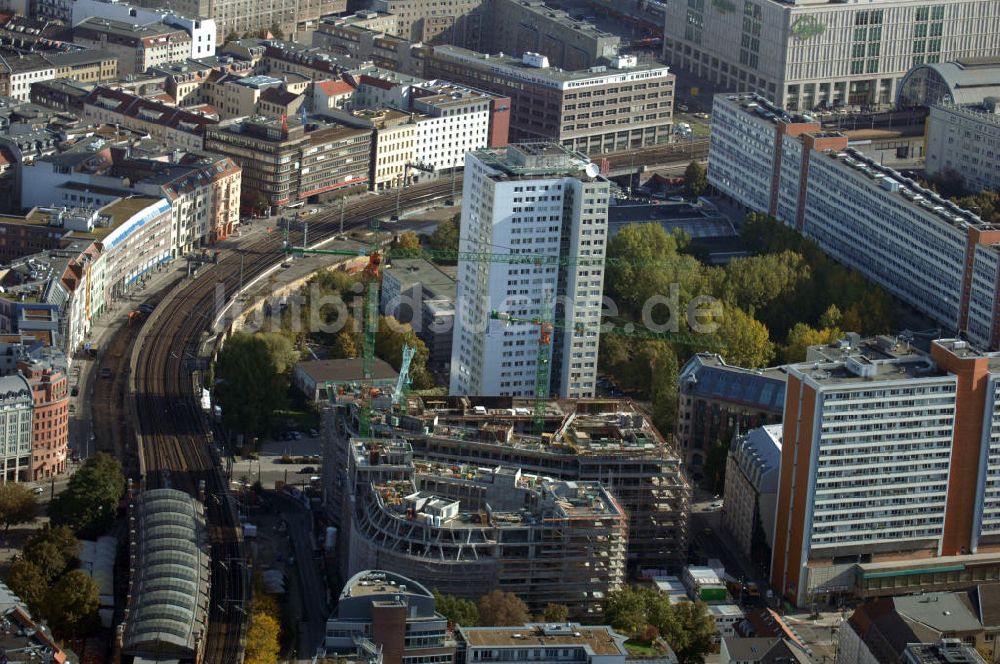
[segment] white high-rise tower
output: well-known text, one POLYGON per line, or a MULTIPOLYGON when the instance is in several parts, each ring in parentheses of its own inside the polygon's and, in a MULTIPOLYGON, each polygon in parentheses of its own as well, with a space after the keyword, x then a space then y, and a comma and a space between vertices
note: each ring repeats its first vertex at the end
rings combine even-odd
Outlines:
POLYGON ((543 393, 566 398, 592 397, 595 389, 606 246, 609 185, 587 157, 554 143, 532 143, 470 152, 466 157, 463 187, 460 252, 482 254, 482 260, 459 260, 451 368, 450 394, 459 395, 535 396, 539 357, 547 360, 548 385, 543 385, 543 393), (510 322, 492 317, 490 312, 498 312, 521 322, 510 322))

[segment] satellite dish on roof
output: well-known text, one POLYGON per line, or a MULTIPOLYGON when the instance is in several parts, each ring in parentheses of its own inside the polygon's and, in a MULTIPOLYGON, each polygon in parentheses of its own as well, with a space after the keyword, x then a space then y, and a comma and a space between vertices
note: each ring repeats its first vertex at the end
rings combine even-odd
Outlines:
POLYGON ((587 176, 592 178, 597 177, 600 173, 600 167, 596 163, 590 162, 592 163, 588 163, 585 169, 587 176))

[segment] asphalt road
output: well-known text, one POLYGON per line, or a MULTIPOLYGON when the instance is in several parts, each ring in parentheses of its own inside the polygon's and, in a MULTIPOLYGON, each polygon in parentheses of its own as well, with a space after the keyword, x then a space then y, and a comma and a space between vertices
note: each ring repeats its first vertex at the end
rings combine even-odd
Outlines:
POLYGON ((300 503, 279 492, 275 504, 288 526, 288 531, 295 557, 295 562, 300 588, 301 607, 303 619, 300 625, 298 651, 300 658, 308 658, 323 644, 325 637, 325 628, 328 612, 326 604, 326 587, 321 575, 318 562, 313 556, 311 516, 300 503))

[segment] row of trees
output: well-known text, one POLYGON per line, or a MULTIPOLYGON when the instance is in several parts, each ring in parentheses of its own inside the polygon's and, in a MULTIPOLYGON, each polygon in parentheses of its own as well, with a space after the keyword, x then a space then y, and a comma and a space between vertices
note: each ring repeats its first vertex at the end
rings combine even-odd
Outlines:
MULTIPOLYGON (((662 637, 674 651, 681 664, 701 664, 706 654, 711 651, 716 633, 715 624, 703 603, 682 602, 672 605, 667 595, 649 587, 627 587, 609 593, 604 605, 606 623, 639 644, 648 645, 662 637)), ((436 609, 453 624, 465 626, 516 626, 531 622, 566 622, 569 613, 566 605, 548 604, 540 616, 533 617, 525 603, 514 594, 495 590, 475 601, 441 594, 435 590, 436 609)))
POLYGON ((466 626, 518 626, 532 621, 547 622, 566 622, 569 612, 567 606, 559 604, 548 604, 540 615, 533 618, 527 605, 516 595, 512 593, 496 590, 479 598, 477 602, 467 599, 441 594, 435 589, 433 593, 436 601, 436 610, 447 618, 452 624, 466 626))
POLYGON ((690 253, 690 240, 684 233, 669 234, 656 224, 628 225, 608 242, 608 257, 623 260, 606 268, 605 292, 617 310, 604 312, 633 322, 651 314, 654 323, 662 324, 674 319, 679 332, 689 332, 693 324, 709 324, 715 331, 694 338, 704 340, 703 344, 688 345, 615 334, 602 334, 598 368, 611 375, 622 388, 652 403, 654 422, 663 431, 671 430, 676 416, 677 370, 695 351, 716 350, 731 364, 750 367, 803 360, 806 346, 835 340, 848 330, 870 335, 891 329, 895 315, 891 298, 859 275, 827 258, 813 242, 766 215, 750 214, 744 226, 743 241, 753 256, 733 261, 725 267, 706 266, 690 253), (650 307, 658 298, 662 304, 650 307))
POLYGON ((281 632, 281 614, 279 606, 275 598, 265 592, 259 574, 254 577, 253 592, 253 609, 250 616, 246 639, 245 656, 245 664, 270 664, 279 661, 281 632))
POLYGON ((19 554, 12 563, 7 576, 7 584, 27 605, 32 614, 45 620, 56 635, 62 638, 70 638, 89 633, 98 626, 99 586, 88 574, 75 568, 81 544, 69 526, 47 524, 44 528, 30 537, 19 554))

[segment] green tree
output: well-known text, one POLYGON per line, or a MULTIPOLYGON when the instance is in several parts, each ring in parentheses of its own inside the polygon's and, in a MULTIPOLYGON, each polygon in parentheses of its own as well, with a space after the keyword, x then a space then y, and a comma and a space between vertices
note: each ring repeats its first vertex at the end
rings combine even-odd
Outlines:
POLYGON ((706 605, 701 602, 680 602, 671 606, 670 620, 657 625, 661 635, 677 656, 679 664, 702 664, 705 660, 705 656, 712 650, 715 637, 717 633, 714 620, 708 612, 706 605))
POLYGON ((350 359, 357 358, 359 354, 353 335, 345 329, 337 334, 332 351, 334 357, 340 359, 350 359))
POLYGON ((270 34, 274 39, 283 40, 286 36, 278 23, 274 22, 269 29, 270 34))
POLYGON ((486 626, 513 626, 522 625, 530 621, 530 614, 527 606, 516 594, 495 590, 490 593, 481 597, 478 602, 477 607, 481 625, 486 626))
POLYGON ((5 531, 9 530, 10 526, 33 521, 37 515, 38 509, 36 498, 25 485, 15 482, 8 482, 0 485, 0 520, 3 524, 5 531))
POLYGON ((706 168, 696 160, 692 160, 685 169, 684 178, 684 185, 686 194, 691 198, 695 198, 701 195, 708 187, 706 168))
POLYGON ((280 375, 275 361, 265 340, 258 335, 235 333, 226 343, 219 355, 215 366, 216 386, 215 393, 223 412, 223 420, 231 429, 251 435, 259 435, 267 430, 270 412, 282 408, 287 398, 287 383, 280 375))
POLYGON ((719 440, 714 440, 710 445, 705 455, 705 461, 702 471, 707 488, 713 493, 717 495, 723 492, 725 485, 725 475, 729 446, 719 440))
POLYGON ((294 366, 300 359, 300 353, 295 348, 291 340, 285 335, 272 332, 267 333, 258 333, 256 336, 265 343, 269 354, 274 363, 275 369, 279 374, 289 373, 294 366))
POLYGON ((86 461, 82 467, 71 477, 66 489, 50 502, 48 510, 51 522, 55 525, 66 525, 81 537, 96 537, 106 532, 113 522, 119 501, 125 491, 125 480, 120 463, 116 459, 105 453, 98 453, 86 461))
POLYGON ((618 631, 632 638, 641 639, 648 626, 663 619, 670 611, 669 597, 653 588, 642 586, 625 586, 608 594, 604 604, 605 621, 618 631))
POLYGON ((440 222, 432 234, 428 237, 428 243, 434 250, 448 252, 457 252, 459 248, 460 231, 459 233, 460 214, 440 222))
POLYGON ((65 525, 53 525, 49 523, 28 538, 22 548, 23 555, 40 569, 46 578, 50 581, 62 575, 70 566, 75 565, 81 546, 72 529, 65 525))
POLYGON ((755 314, 776 301, 786 301, 794 295, 797 287, 810 277, 810 269, 802 255, 792 251, 783 251, 779 253, 759 255, 732 261, 726 269, 726 299, 750 314, 755 314))
POLYGON ((381 316, 379 320, 379 325, 375 340, 375 351, 378 356, 398 371, 402 363, 402 349, 404 344, 416 349, 409 370, 412 386, 416 389, 426 389, 433 386, 434 382, 427 368, 427 361, 429 354, 426 344, 418 337, 409 324, 402 324, 392 316, 381 316))
POLYGON ((726 347, 720 351, 728 363, 743 367, 755 368, 768 366, 774 355, 774 346, 770 340, 768 329, 759 321, 739 308, 730 306, 724 308, 717 332, 717 337, 726 347))
POLYGON ((6 578, 7 584, 13 592, 23 599, 32 613, 40 614, 49 585, 49 581, 39 567, 22 555, 17 557, 11 564, 6 578))
POLYGON ((234 30, 230 30, 230 32, 225 36, 224 43, 232 42, 236 41, 240 39, 239 33, 234 30))
POLYGON ((98 585, 89 575, 80 570, 73 570, 61 577, 46 594, 43 613, 55 633, 62 638, 72 638, 93 631, 99 623, 98 612, 100 601, 98 585))
POLYGON ((433 592, 436 610, 447 618, 453 625, 472 626, 480 625, 479 612, 475 602, 467 599, 441 594, 435 588, 433 592))

